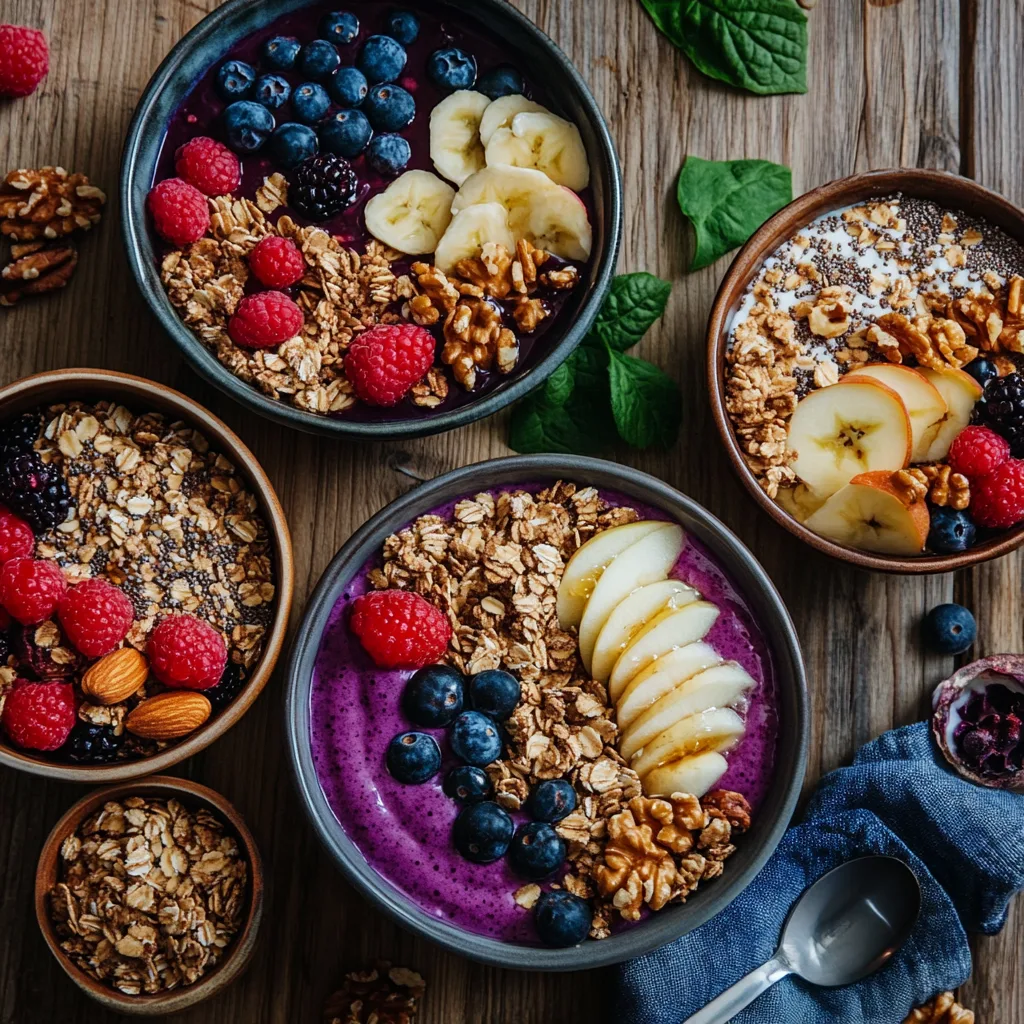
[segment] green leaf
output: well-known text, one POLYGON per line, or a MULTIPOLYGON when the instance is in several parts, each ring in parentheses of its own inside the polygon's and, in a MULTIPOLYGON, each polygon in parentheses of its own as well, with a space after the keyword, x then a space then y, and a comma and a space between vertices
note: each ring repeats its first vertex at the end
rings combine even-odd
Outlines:
POLYGON ((807 47, 807 19, 795 0, 641 0, 657 26, 703 73, 713 78, 760 95, 799 92, 806 93, 807 47))
POLYGON ((637 344, 648 330, 663 314, 671 292, 671 284, 645 272, 617 275, 591 331, 601 342, 618 351, 625 351, 637 344))
POLYGON ((693 225, 696 236, 696 246, 691 271, 710 265, 729 251, 743 244, 767 219, 792 200, 792 174, 788 167, 762 160, 708 161, 688 155, 679 176, 677 194, 680 208, 693 225))
POLYGON ((644 448, 655 444, 666 447, 676 441, 681 419, 681 396, 677 384, 658 368, 648 362, 610 350, 609 376, 612 408, 617 428, 623 439, 633 447, 644 448))
POLYGON ((512 414, 509 444, 515 451, 525 454, 551 452, 571 454, 594 454, 607 443, 611 418, 606 394, 603 402, 580 400, 578 396, 567 405, 557 405, 547 401, 542 390, 530 395, 515 407, 512 414))
POLYGON ((555 370, 547 380, 543 389, 544 398, 550 403, 557 406, 562 406, 570 399, 575 386, 575 352, 555 370))

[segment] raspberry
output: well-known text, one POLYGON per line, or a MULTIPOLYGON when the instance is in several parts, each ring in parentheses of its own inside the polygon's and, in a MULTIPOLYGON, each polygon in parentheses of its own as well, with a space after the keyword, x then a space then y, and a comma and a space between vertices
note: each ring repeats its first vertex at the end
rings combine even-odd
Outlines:
POLYGON ((203 237, 210 225, 210 216, 206 197, 193 185, 179 178, 171 178, 160 182, 150 190, 147 201, 158 235, 177 246, 183 246, 194 242, 203 237))
POLYGON ((994 431, 984 426, 967 426, 957 436, 952 443, 948 455, 948 462, 954 472, 961 473, 970 480, 978 480, 994 470, 1010 457, 1010 443, 994 431))
POLYGON ((40 30, 8 24, 0 24, 0 96, 21 97, 31 94, 47 74, 49 66, 48 46, 45 35, 40 30))
POLYGON ((235 313, 228 322, 228 332, 233 341, 240 346, 253 349, 272 348, 297 335, 303 326, 303 315, 301 310, 291 298, 279 291, 266 291, 246 296, 239 303, 235 313))
POLYGON ((2 723, 10 738, 22 748, 44 751, 55 751, 66 742, 76 722, 76 711, 73 685, 59 682, 35 683, 18 680, 7 697, 3 708, 2 723))
POLYGON ((451 638, 451 626, 441 611, 417 594, 398 590, 385 590, 368 593, 357 598, 353 604, 351 627, 376 665, 385 668, 418 669, 441 660, 451 638))
POLYGON ((57 607, 67 590, 66 578, 54 562, 24 557, 7 561, 0 572, 0 602, 13 618, 24 625, 36 625, 48 619, 57 607))
POLYGON ((119 588, 102 579, 93 578, 84 580, 71 588, 60 602, 58 613, 59 621, 73 647, 88 658, 99 658, 115 649, 127 635, 134 621, 134 611, 131 601, 119 588))
POLYGON ((4 507, 0 505, 0 565, 14 558, 31 556, 34 552, 35 544, 35 538, 32 529, 26 522, 4 507))
POLYGON ((1024 460, 1010 459, 1001 464, 991 473, 972 485, 971 516, 978 525, 991 528, 1008 528, 1024 521, 1024 460))
POLYGON ((300 251, 290 239, 275 235, 268 235, 257 244, 249 255, 249 265, 254 275, 264 286, 274 289, 286 288, 299 281, 305 273, 305 262, 300 251))
POLYGON ((175 168, 178 176, 208 196, 220 196, 234 192, 239 186, 241 179, 241 167, 237 156, 223 143, 205 136, 197 136, 178 148, 175 155, 175 168))
POLYGON ((378 325, 359 335, 352 341, 345 358, 345 373, 360 399, 372 405, 389 406, 396 404, 427 372, 434 363, 435 343, 433 335, 424 328, 413 324, 405 323, 390 325, 378 325))
POLYGON ((223 636, 208 623, 189 615, 173 615, 164 619, 152 632, 147 643, 147 653, 153 673, 167 687, 203 690, 214 686, 220 681, 225 669, 228 651, 223 636))

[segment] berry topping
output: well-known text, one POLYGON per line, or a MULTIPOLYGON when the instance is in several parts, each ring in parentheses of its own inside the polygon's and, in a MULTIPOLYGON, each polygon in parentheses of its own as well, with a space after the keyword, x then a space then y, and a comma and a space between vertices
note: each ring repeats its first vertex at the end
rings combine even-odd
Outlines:
POLYGON ((473 88, 477 77, 477 62, 473 56, 456 47, 450 47, 435 51, 428 60, 427 71, 430 78, 439 88, 451 92, 473 88))
POLYGON ((340 66, 341 59, 334 45, 326 40, 319 39, 312 41, 301 48, 298 59, 299 70, 307 77, 316 80, 325 80, 340 66))
POLYGON ((320 121, 326 114, 330 106, 330 99, 325 89, 317 83, 308 82, 299 86, 294 92, 292 105, 294 114, 297 119, 308 124, 314 124, 320 121))
POLYGON ((476 803, 490 798, 493 793, 493 786, 485 771, 475 766, 463 765, 451 769, 445 778, 443 785, 444 792, 450 797, 462 803, 476 803))
POLYGON ((274 289, 286 288, 300 280, 305 272, 305 262, 301 253, 292 240, 276 235, 268 235, 259 241, 249 254, 249 266, 254 275, 264 286, 274 289))
POLYGON ((170 616, 162 620, 150 635, 146 651, 153 673, 159 681, 171 688, 203 690, 216 686, 220 681, 225 669, 228 651, 223 636, 209 624, 195 617, 183 614, 170 616))
POLYGON ((360 334, 353 340, 345 357, 344 369, 359 398, 372 405, 394 406, 416 384, 421 380, 434 363, 435 340, 428 330, 415 324, 403 323, 388 325, 380 324, 360 334))
POLYGON ((242 100, 231 103, 224 111, 222 117, 225 137, 229 146, 237 153, 251 153, 257 151, 266 143, 275 127, 275 119, 272 113, 262 104, 248 100, 242 100))
POLYGON ((1000 683, 993 683, 982 689, 971 693, 959 712, 960 721, 953 734, 953 741, 961 758, 969 768, 984 777, 997 778, 1021 772, 1024 768, 1024 694, 1019 687, 1011 688, 1000 683))
POLYGON ((471 677, 469 681, 469 703, 473 708, 499 720, 505 719, 514 711, 520 700, 521 690, 519 681, 511 674, 502 670, 486 670, 471 677))
POLYGON ((947 603, 936 606, 928 613, 924 621, 925 639, 932 648, 940 653, 950 655, 964 653, 973 643, 976 636, 976 623, 973 614, 963 606, 953 603, 947 603))
POLYGON ((525 809, 534 820, 551 823, 558 822, 574 810, 577 802, 576 793, 572 785, 564 779, 553 779, 539 782, 530 793, 525 804, 525 809))
POLYGON ((13 652, 20 666, 29 671, 34 678, 45 681, 56 680, 68 680, 80 674, 85 664, 85 658, 71 646, 63 630, 50 619, 43 624, 20 626, 14 631, 12 639, 13 652), (48 646, 42 646, 36 639, 43 640, 48 646))
POLYGON ((389 35, 405 46, 412 44, 418 36, 420 27, 419 20, 415 14, 408 10, 395 10, 390 13, 386 22, 389 35))
POLYGON ((0 501, 17 514, 26 520, 36 533, 41 533, 66 520, 72 503, 67 483, 58 467, 44 462, 35 452, 28 452, 11 459, 0 467, 0 501))
POLYGON ((147 201, 158 235, 176 246, 183 246, 194 242, 203 237, 210 225, 210 217, 207 199, 200 190, 190 183, 179 178, 170 178, 156 184, 148 195, 147 201))
POLYGON ((293 37, 277 36, 265 41, 262 50, 262 56, 265 63, 276 70, 288 70, 294 66, 301 47, 298 41, 293 37))
POLYGON ((45 35, 40 30, 9 24, 0 24, 0 96, 11 97, 22 97, 33 93, 47 73, 49 66, 48 46, 45 35))
POLYGON ((534 911, 536 929, 541 940, 550 947, 570 947, 580 944, 589 934, 593 918, 591 907, 584 899, 564 890, 541 892, 534 911))
POLYGON ((344 66, 339 68, 331 78, 328 87, 336 102, 346 108, 353 108, 359 106, 367 96, 369 87, 365 75, 357 68, 353 66, 344 66))
POLYGON ((291 203, 299 213, 312 220, 324 220, 348 208, 357 199, 358 181, 351 167, 345 159, 334 154, 326 153, 309 158, 300 165, 294 175, 289 194, 291 203))
POLYGON ((256 73, 252 66, 244 62, 236 60, 230 60, 220 67, 216 76, 217 89, 225 100, 231 101, 243 99, 251 92, 256 79, 256 73))
POLYGON ((383 668, 418 669, 438 661, 443 655, 451 638, 451 627, 444 614, 418 594, 397 590, 383 590, 362 595, 353 602, 351 627, 376 665, 383 668))
POLYGON ((375 35, 368 38, 364 44, 357 60, 357 66, 363 73, 370 84, 396 81, 404 68, 407 60, 407 54, 404 48, 396 39, 382 35, 375 35))
POLYGON ((954 472, 961 473, 970 480, 977 480, 989 474, 1010 457, 1010 446, 1008 441, 994 431, 985 426, 966 426, 953 441, 948 454, 948 462, 954 472))
POLYGON ((320 146, 324 151, 336 154, 346 158, 355 158, 365 149, 373 135, 372 127, 366 117, 360 110, 340 110, 319 127, 320 146))
POLYGON ((549 823, 534 821, 522 826, 517 830, 508 850, 509 865, 516 874, 529 881, 539 881, 551 875, 565 861, 566 851, 566 843, 549 823))
POLYGON ((91 578, 78 583, 69 590, 59 605, 59 620, 71 644, 87 658, 99 658, 115 649, 127 635, 134 620, 134 611, 131 601, 119 588, 100 578, 91 578))
POLYGON ((316 154, 319 147, 317 134, 309 126, 295 122, 286 122, 278 127, 271 137, 271 149, 274 157, 279 164, 286 169, 290 169, 316 154))
POLYGON ((242 299, 228 323, 228 333, 235 343, 246 348, 259 349, 275 347, 298 334, 303 324, 303 315, 301 310, 291 298, 279 291, 265 291, 246 296, 242 299))
POLYGON ((963 368, 984 388, 988 381, 998 377, 998 371, 994 364, 989 360, 984 358, 975 358, 963 368))
POLYGON ((76 723, 75 699, 72 685, 58 682, 35 683, 18 680, 7 697, 3 708, 2 723, 10 738, 20 747, 40 751, 54 751, 63 746, 76 723))
POLYGON ((481 75, 476 85, 477 90, 493 100, 509 95, 518 95, 524 92, 525 84, 522 76, 516 69, 509 65, 501 65, 481 75))
POLYGON ((431 735, 418 732, 407 732, 395 736, 388 745, 386 756, 386 763, 389 773, 398 781, 404 784, 422 784, 437 774, 441 766, 441 754, 437 743, 431 735))
POLYGON ((126 737, 125 731, 118 735, 112 725, 96 725, 79 720, 73 729, 63 752, 71 762, 82 764, 103 764, 115 761, 126 737))
POLYGON ((419 670, 409 681, 403 694, 403 709, 407 717, 416 725, 432 728, 447 726, 463 709, 463 675, 455 669, 442 665, 431 665, 419 670))
POLYGON ((476 711, 467 711, 462 713, 455 719, 450 732, 450 742, 453 753, 461 760, 468 764, 483 768, 492 763, 501 756, 503 745, 500 726, 488 716, 476 711))
POLYGON ((23 557, 7 561, 0 571, 0 602, 13 618, 24 625, 35 625, 43 622, 53 614, 67 590, 67 583, 61 570, 54 562, 23 557))
POLYGON ((0 428, 0 461, 5 461, 17 454, 32 451, 35 441, 40 437, 41 417, 36 413, 26 413, 5 422, 0 428))
POLYGON ((972 486, 971 515, 977 525, 990 528, 1009 528, 1024 521, 1024 460, 1010 459, 997 467, 994 471, 972 486))
POLYGON ((34 553, 35 543, 34 533, 28 524, 9 510, 0 506, 0 565, 14 558, 29 557, 34 553))
POLYGON ((927 547, 938 554, 950 554, 965 551, 974 544, 977 531, 974 523, 965 511, 958 511, 946 506, 938 506, 931 509, 930 533, 927 540, 927 547))
POLYGON ((406 127, 413 121, 416 111, 415 101, 410 93, 400 86, 392 84, 384 84, 371 87, 364 103, 363 108, 373 128, 383 132, 396 132, 406 127))
POLYGON ((241 666, 229 661, 219 683, 203 692, 209 701, 213 710, 217 711, 227 706, 241 691, 246 681, 246 677, 241 666))
POLYGON ((504 809, 492 801, 472 803, 462 810, 453 826, 453 839, 455 847, 464 858, 474 863, 485 864, 495 862, 504 855, 512 838, 514 827, 512 819, 504 809))
POLYGON ((984 388, 983 397, 977 408, 980 422, 990 427, 1009 441, 1013 457, 1024 457, 1024 378, 1018 372, 1001 377, 997 377, 988 381, 984 388))
POLYGON ((262 76, 257 80, 253 95, 255 100, 271 110, 276 110, 286 103, 291 93, 291 87, 287 79, 278 74, 268 74, 262 76))
POLYGON ((238 159, 229 148, 217 140, 199 135, 178 148, 175 157, 175 168, 178 176, 208 196, 219 196, 234 192, 239 186, 241 178, 241 167, 238 159))
POLYGON ((397 176, 405 169, 411 158, 411 147, 408 141, 401 136, 393 134, 384 134, 373 138, 367 148, 367 160, 372 169, 383 176, 397 176))
POLYGON ((346 11, 336 11, 327 14, 323 17, 319 25, 319 33, 320 37, 338 45, 347 45, 353 42, 359 34, 359 20, 353 13, 346 11))

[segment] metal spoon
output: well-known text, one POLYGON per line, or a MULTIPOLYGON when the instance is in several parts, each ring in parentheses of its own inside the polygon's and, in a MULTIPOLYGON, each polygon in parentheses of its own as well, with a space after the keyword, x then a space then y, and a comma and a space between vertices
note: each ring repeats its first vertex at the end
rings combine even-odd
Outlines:
POLYGON ((802 894, 790 911, 777 952, 766 964, 747 975, 690 1018, 683 1024, 725 1024, 776 982, 793 973, 816 986, 835 987, 854 983, 880 968, 906 941, 919 915, 921 903, 920 885, 914 873, 900 860, 886 856, 868 856, 846 862, 820 878, 802 894))

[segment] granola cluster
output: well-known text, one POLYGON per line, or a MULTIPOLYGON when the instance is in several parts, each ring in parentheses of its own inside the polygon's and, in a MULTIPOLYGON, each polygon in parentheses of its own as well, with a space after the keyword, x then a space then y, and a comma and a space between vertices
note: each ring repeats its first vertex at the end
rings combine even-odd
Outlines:
POLYGON ((388 961, 380 961, 372 968, 347 974, 343 987, 329 997, 325 1005, 323 1016, 323 1024, 414 1024, 419 1012, 419 1005, 427 986, 421 975, 407 968, 392 966, 388 961))

